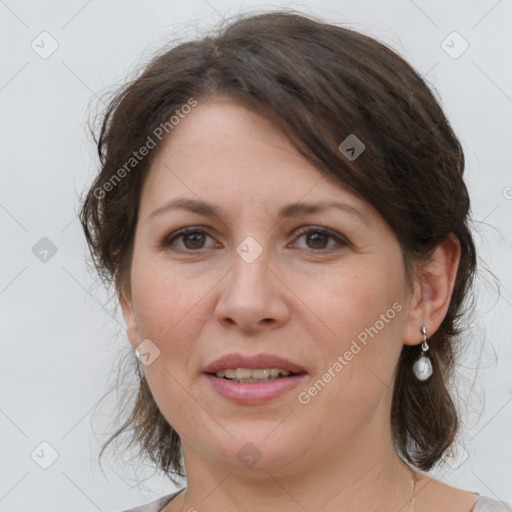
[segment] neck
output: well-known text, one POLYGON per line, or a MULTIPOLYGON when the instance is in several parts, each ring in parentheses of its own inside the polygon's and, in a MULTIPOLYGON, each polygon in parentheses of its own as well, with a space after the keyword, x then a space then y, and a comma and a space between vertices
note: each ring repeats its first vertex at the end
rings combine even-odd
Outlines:
POLYGON ((318 457, 316 466, 310 460, 298 462, 277 468, 261 469, 243 469, 218 465, 205 462, 204 457, 189 446, 184 444, 184 452, 187 470, 187 489, 183 494, 184 505, 181 510, 198 510, 210 512, 244 511, 251 512, 264 508, 266 512, 280 512, 284 510, 312 510, 320 512, 353 512, 357 511, 374 512, 385 510, 399 510, 406 512, 412 510, 411 484, 413 472, 402 460, 391 445, 360 446, 355 442, 352 447, 318 457))

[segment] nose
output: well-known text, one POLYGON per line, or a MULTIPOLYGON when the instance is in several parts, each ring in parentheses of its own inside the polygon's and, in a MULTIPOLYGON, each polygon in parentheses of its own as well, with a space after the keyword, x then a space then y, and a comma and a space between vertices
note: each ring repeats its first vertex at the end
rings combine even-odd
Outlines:
POLYGON ((233 268, 222 281, 223 285, 216 307, 215 313, 217 320, 225 326, 230 327, 236 326, 243 332, 257 332, 265 329, 276 328, 285 324, 290 316, 289 304, 287 300, 287 288, 276 271, 269 266, 265 252, 252 262, 247 261, 235 252, 233 258, 233 268))

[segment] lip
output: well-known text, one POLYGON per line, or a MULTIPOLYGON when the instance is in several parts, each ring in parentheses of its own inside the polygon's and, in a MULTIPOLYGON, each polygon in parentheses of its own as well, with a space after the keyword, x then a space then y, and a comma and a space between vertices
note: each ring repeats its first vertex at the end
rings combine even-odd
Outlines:
POLYGON ((218 371, 228 368, 234 369, 239 368, 255 369, 276 368, 284 369, 294 373, 304 373, 307 371, 301 366, 284 358, 274 355, 268 354, 246 355, 236 353, 232 353, 217 359, 204 368, 201 372, 208 374, 214 374, 218 371))
POLYGON ((280 396, 300 385, 307 377, 306 372, 287 377, 281 377, 271 381, 259 383, 240 383, 217 377, 211 374, 204 374, 204 376, 209 382, 215 391, 225 398, 238 404, 253 405, 262 404, 280 396))
POLYGON ((307 376, 307 372, 302 366, 281 357, 269 354, 246 355, 234 353, 222 357, 211 363, 203 369, 204 376, 216 392, 225 398, 238 404, 244 404, 255 405, 267 402, 282 395, 300 385, 307 376), (277 368, 284 369, 296 374, 261 383, 240 383, 217 377, 214 373, 227 368, 241 368, 254 369, 277 368))

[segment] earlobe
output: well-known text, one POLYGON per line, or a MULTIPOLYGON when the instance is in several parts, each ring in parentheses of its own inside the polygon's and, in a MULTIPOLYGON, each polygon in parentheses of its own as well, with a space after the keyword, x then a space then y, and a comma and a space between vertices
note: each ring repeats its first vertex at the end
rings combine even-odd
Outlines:
POLYGON ((455 235, 450 233, 436 246, 428 262, 421 264, 418 268, 418 275, 415 284, 409 312, 409 318, 403 338, 405 344, 412 345, 418 344, 423 340, 419 330, 425 324, 430 336, 439 328, 448 310, 454 286, 460 259, 460 243, 455 235))

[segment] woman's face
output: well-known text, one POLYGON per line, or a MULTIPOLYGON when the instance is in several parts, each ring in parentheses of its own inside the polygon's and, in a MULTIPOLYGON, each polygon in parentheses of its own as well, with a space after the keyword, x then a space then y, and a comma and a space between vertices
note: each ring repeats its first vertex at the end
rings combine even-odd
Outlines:
POLYGON ((131 293, 122 303, 131 344, 144 352, 146 378, 160 411, 181 437, 185 457, 199 457, 213 465, 236 467, 238 471, 255 464, 259 468, 288 472, 292 464, 295 471, 360 451, 376 454, 391 441, 389 420, 394 372, 407 330, 419 333, 409 314, 412 299, 397 238, 376 210, 324 176, 293 148, 269 121, 223 98, 204 100, 176 125, 156 158, 142 192, 131 271, 131 293), (215 375, 215 370, 228 370, 228 376, 265 379, 272 368, 288 369, 293 374, 264 382, 240 382, 215 375), (222 357, 233 357, 215 366, 211 366, 222 357), (184 207, 171 206, 178 199, 184 207), (186 227, 189 234, 178 233, 186 227))

